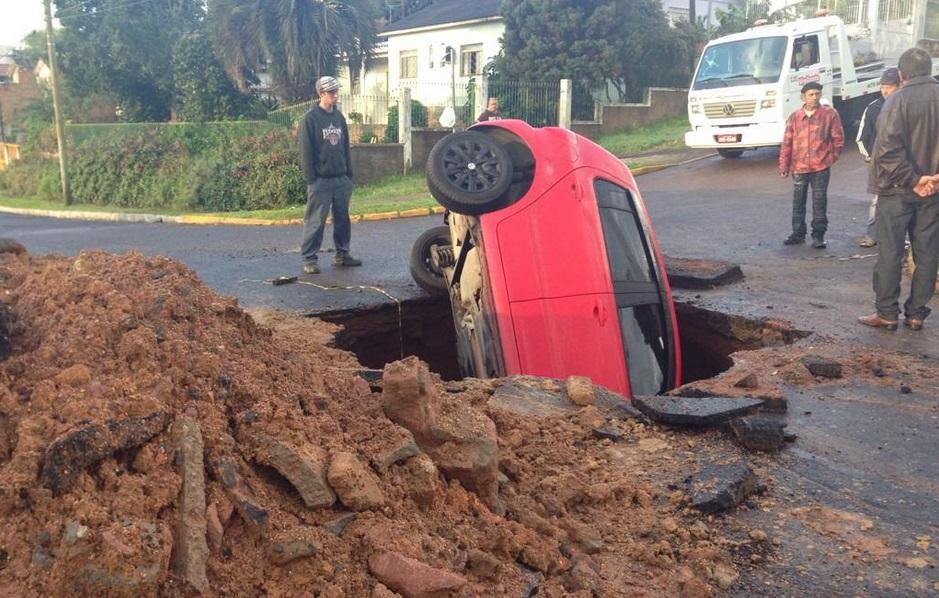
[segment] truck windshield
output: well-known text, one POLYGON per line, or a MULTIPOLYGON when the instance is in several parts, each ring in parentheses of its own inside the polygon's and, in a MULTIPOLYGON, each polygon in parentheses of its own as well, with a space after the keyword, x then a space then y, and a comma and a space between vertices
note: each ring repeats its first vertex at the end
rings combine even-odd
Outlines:
POLYGON ((693 90, 698 90, 719 87, 773 83, 779 80, 783 65, 787 48, 787 37, 767 37, 722 43, 708 47, 702 55, 693 85, 693 90))

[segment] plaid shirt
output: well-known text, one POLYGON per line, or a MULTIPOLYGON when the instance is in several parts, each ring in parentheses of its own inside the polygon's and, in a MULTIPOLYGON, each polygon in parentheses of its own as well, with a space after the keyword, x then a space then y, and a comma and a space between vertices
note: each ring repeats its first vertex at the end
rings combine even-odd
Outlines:
POLYGON ((836 162, 843 148, 844 142, 843 128, 837 111, 831 107, 820 105, 810 118, 801 107, 791 114, 787 122, 785 134, 780 151, 779 162, 779 171, 797 174, 818 172, 830 167, 836 162))

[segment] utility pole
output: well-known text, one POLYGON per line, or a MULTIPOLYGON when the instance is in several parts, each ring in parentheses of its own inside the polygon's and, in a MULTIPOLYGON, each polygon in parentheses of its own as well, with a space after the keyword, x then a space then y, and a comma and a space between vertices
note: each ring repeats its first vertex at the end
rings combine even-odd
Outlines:
POLYGON ((71 193, 67 165, 67 157, 61 106, 61 97, 53 32, 51 6, 51 0, 44 0, 47 47, 52 88, 55 125, 59 158, 60 172, 64 203, 68 206, 71 202, 71 193))

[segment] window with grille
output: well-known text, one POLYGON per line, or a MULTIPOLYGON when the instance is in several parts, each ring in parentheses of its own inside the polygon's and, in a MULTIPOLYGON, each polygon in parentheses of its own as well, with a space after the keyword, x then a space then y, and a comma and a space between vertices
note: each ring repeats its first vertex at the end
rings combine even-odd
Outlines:
POLYGON ((482 44, 475 44, 477 45, 461 46, 461 62, 460 71, 462 76, 472 76, 482 74, 482 44))
POLYGON ((400 54, 400 79, 412 79, 417 78, 417 70, 418 66, 417 57, 417 53, 414 49, 410 51, 402 51, 400 54))

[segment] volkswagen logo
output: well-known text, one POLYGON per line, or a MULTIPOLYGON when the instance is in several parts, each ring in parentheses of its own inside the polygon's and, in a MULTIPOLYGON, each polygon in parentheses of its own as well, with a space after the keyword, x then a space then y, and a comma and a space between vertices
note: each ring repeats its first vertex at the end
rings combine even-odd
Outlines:
POLYGON ((735 112, 735 108, 733 104, 727 104, 723 105, 722 110, 723 114, 727 116, 733 116, 735 112))

